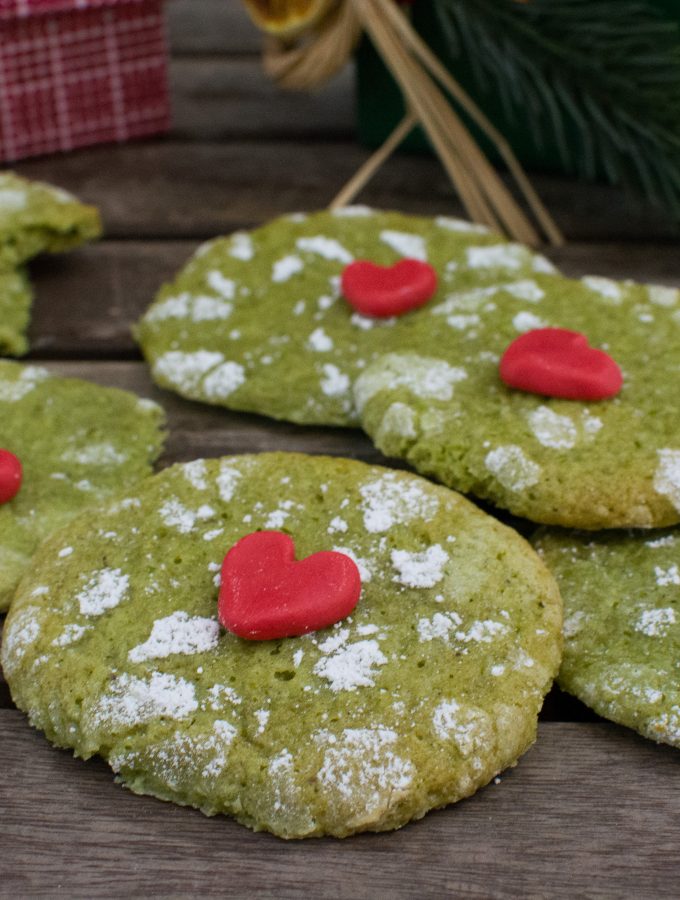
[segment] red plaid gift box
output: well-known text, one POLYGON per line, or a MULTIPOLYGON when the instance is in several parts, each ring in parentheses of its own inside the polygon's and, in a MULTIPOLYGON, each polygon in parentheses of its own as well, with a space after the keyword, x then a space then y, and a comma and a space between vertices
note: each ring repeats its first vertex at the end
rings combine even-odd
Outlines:
POLYGON ((170 124, 167 78, 167 55, 162 0, 0 0, 0 160, 11 160, 98 143, 125 140, 166 130, 170 124))

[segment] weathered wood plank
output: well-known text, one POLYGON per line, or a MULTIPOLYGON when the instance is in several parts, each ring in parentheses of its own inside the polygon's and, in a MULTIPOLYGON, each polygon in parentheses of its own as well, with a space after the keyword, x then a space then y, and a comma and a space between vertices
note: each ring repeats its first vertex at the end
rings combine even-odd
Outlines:
POLYGON ((324 140, 353 138, 355 128, 353 69, 348 67, 324 87, 312 93, 292 92, 279 89, 263 71, 259 58, 242 58, 174 59, 170 67, 173 113, 173 138, 183 140, 221 140, 239 138, 296 137, 299 141, 320 138, 324 140))
MULTIPOLYGON (((36 291, 36 298, 30 335, 32 357, 125 358, 139 357, 130 328, 147 307, 161 284, 171 279, 196 248, 196 241, 106 241, 68 256, 48 257, 37 260, 32 270, 36 291)), ((677 250, 673 245, 631 244, 584 244, 574 243, 550 254, 559 267, 567 274, 575 276, 593 273, 615 277, 680 285, 680 269, 677 250)))
MULTIPOLYGON (((94 148, 65 156, 25 161, 15 167, 21 174, 58 183, 101 207, 109 238, 202 238, 262 222, 286 211, 324 207, 367 156, 364 150, 349 142, 239 141, 228 143, 195 143, 156 140, 125 145, 94 148)), ((647 242, 678 238, 666 217, 620 191, 604 185, 583 185, 568 179, 536 175, 532 180, 567 236, 573 240, 643 240, 647 242)), ((401 155, 391 160, 362 195, 361 200, 375 206, 426 214, 461 214, 461 209, 436 159, 401 155)))
POLYGON ((227 818, 208 819, 194 811, 131 795, 114 784, 108 768, 100 761, 84 763, 50 747, 15 711, 0 710, 3 756, 0 801, 3 823, 3 851, 0 857, 0 891, 3 896, 53 896, 58 888, 70 897, 185 896, 340 897, 365 898, 378 896, 563 897, 677 896, 680 785, 677 751, 652 744, 612 725, 542 724, 538 743, 498 785, 492 785, 458 806, 436 812, 394 834, 363 835, 345 842, 332 840, 286 843, 265 834, 253 834, 227 818))
POLYGON ((170 42, 173 54, 195 54, 217 53, 226 55, 253 54, 259 53, 262 40, 261 34, 251 21, 241 0, 169 0, 166 5, 167 17, 170 42))

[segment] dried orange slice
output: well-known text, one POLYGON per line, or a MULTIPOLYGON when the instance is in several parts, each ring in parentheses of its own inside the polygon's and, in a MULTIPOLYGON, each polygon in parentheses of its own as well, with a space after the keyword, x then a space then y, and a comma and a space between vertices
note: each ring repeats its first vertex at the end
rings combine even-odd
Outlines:
POLYGON ((322 18, 329 9, 335 4, 336 0, 243 0, 251 16, 257 26, 272 35, 285 38, 293 36, 313 25, 322 18))

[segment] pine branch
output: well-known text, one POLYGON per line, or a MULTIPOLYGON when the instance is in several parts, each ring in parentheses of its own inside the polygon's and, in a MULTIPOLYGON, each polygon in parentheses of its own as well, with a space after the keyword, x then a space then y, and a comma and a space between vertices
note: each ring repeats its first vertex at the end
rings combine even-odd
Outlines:
POLYGON ((665 206, 680 222, 680 30, 675 23, 661 21, 645 0, 533 0, 527 4, 511 0, 433 0, 453 56, 465 56, 482 91, 498 90, 505 112, 511 120, 524 110, 531 123, 533 140, 541 148, 549 137, 556 143, 564 167, 589 179, 602 169, 612 183, 630 185, 642 190, 648 198, 665 206))

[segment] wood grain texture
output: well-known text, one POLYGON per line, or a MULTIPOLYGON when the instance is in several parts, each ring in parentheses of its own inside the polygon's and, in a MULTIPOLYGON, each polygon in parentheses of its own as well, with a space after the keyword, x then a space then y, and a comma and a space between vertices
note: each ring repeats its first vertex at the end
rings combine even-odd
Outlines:
POLYGON ((170 69, 173 110, 173 139, 219 141, 238 138, 290 138, 294 136, 302 140, 318 139, 329 140, 353 138, 355 130, 353 68, 349 66, 329 83, 313 93, 290 92, 279 89, 264 72, 259 58, 244 57, 237 59, 216 57, 206 59, 182 58, 173 60, 170 69))
POLYGON ((0 897, 54 897, 58 892, 73 898, 221 896, 369 898, 427 896, 504 897, 677 897, 677 844, 680 839, 678 763, 676 751, 649 743, 613 725, 543 723, 537 744, 498 785, 491 785, 466 802, 434 813, 394 834, 360 836, 343 842, 332 839, 287 843, 266 834, 254 834, 227 818, 206 819, 199 812, 132 795, 115 785, 106 764, 95 760, 84 763, 48 746, 17 711, 0 710, 0 730, 3 735, 3 776, 0 787, 3 832, 0 862, 0 897))
POLYGON ((168 0, 166 7, 169 35, 173 55, 223 54, 228 55, 259 54, 262 41, 261 34, 251 21, 241 0, 168 0))
MULTIPOLYGON (((351 142, 335 142, 286 140, 213 142, 188 142, 159 139, 119 146, 105 146, 76 152, 65 157, 24 161, 15 168, 27 177, 53 181, 101 207, 108 238, 188 238, 203 239, 241 227, 253 226, 285 212, 325 207, 366 157, 366 152, 351 142)), ((641 201, 608 186, 579 184, 568 179, 536 175, 532 181, 570 240, 677 240, 677 233, 664 215, 645 206, 641 201)), ((425 214, 462 214, 461 207, 436 159, 403 155, 392 158, 363 194, 360 200, 374 206, 425 214)))

